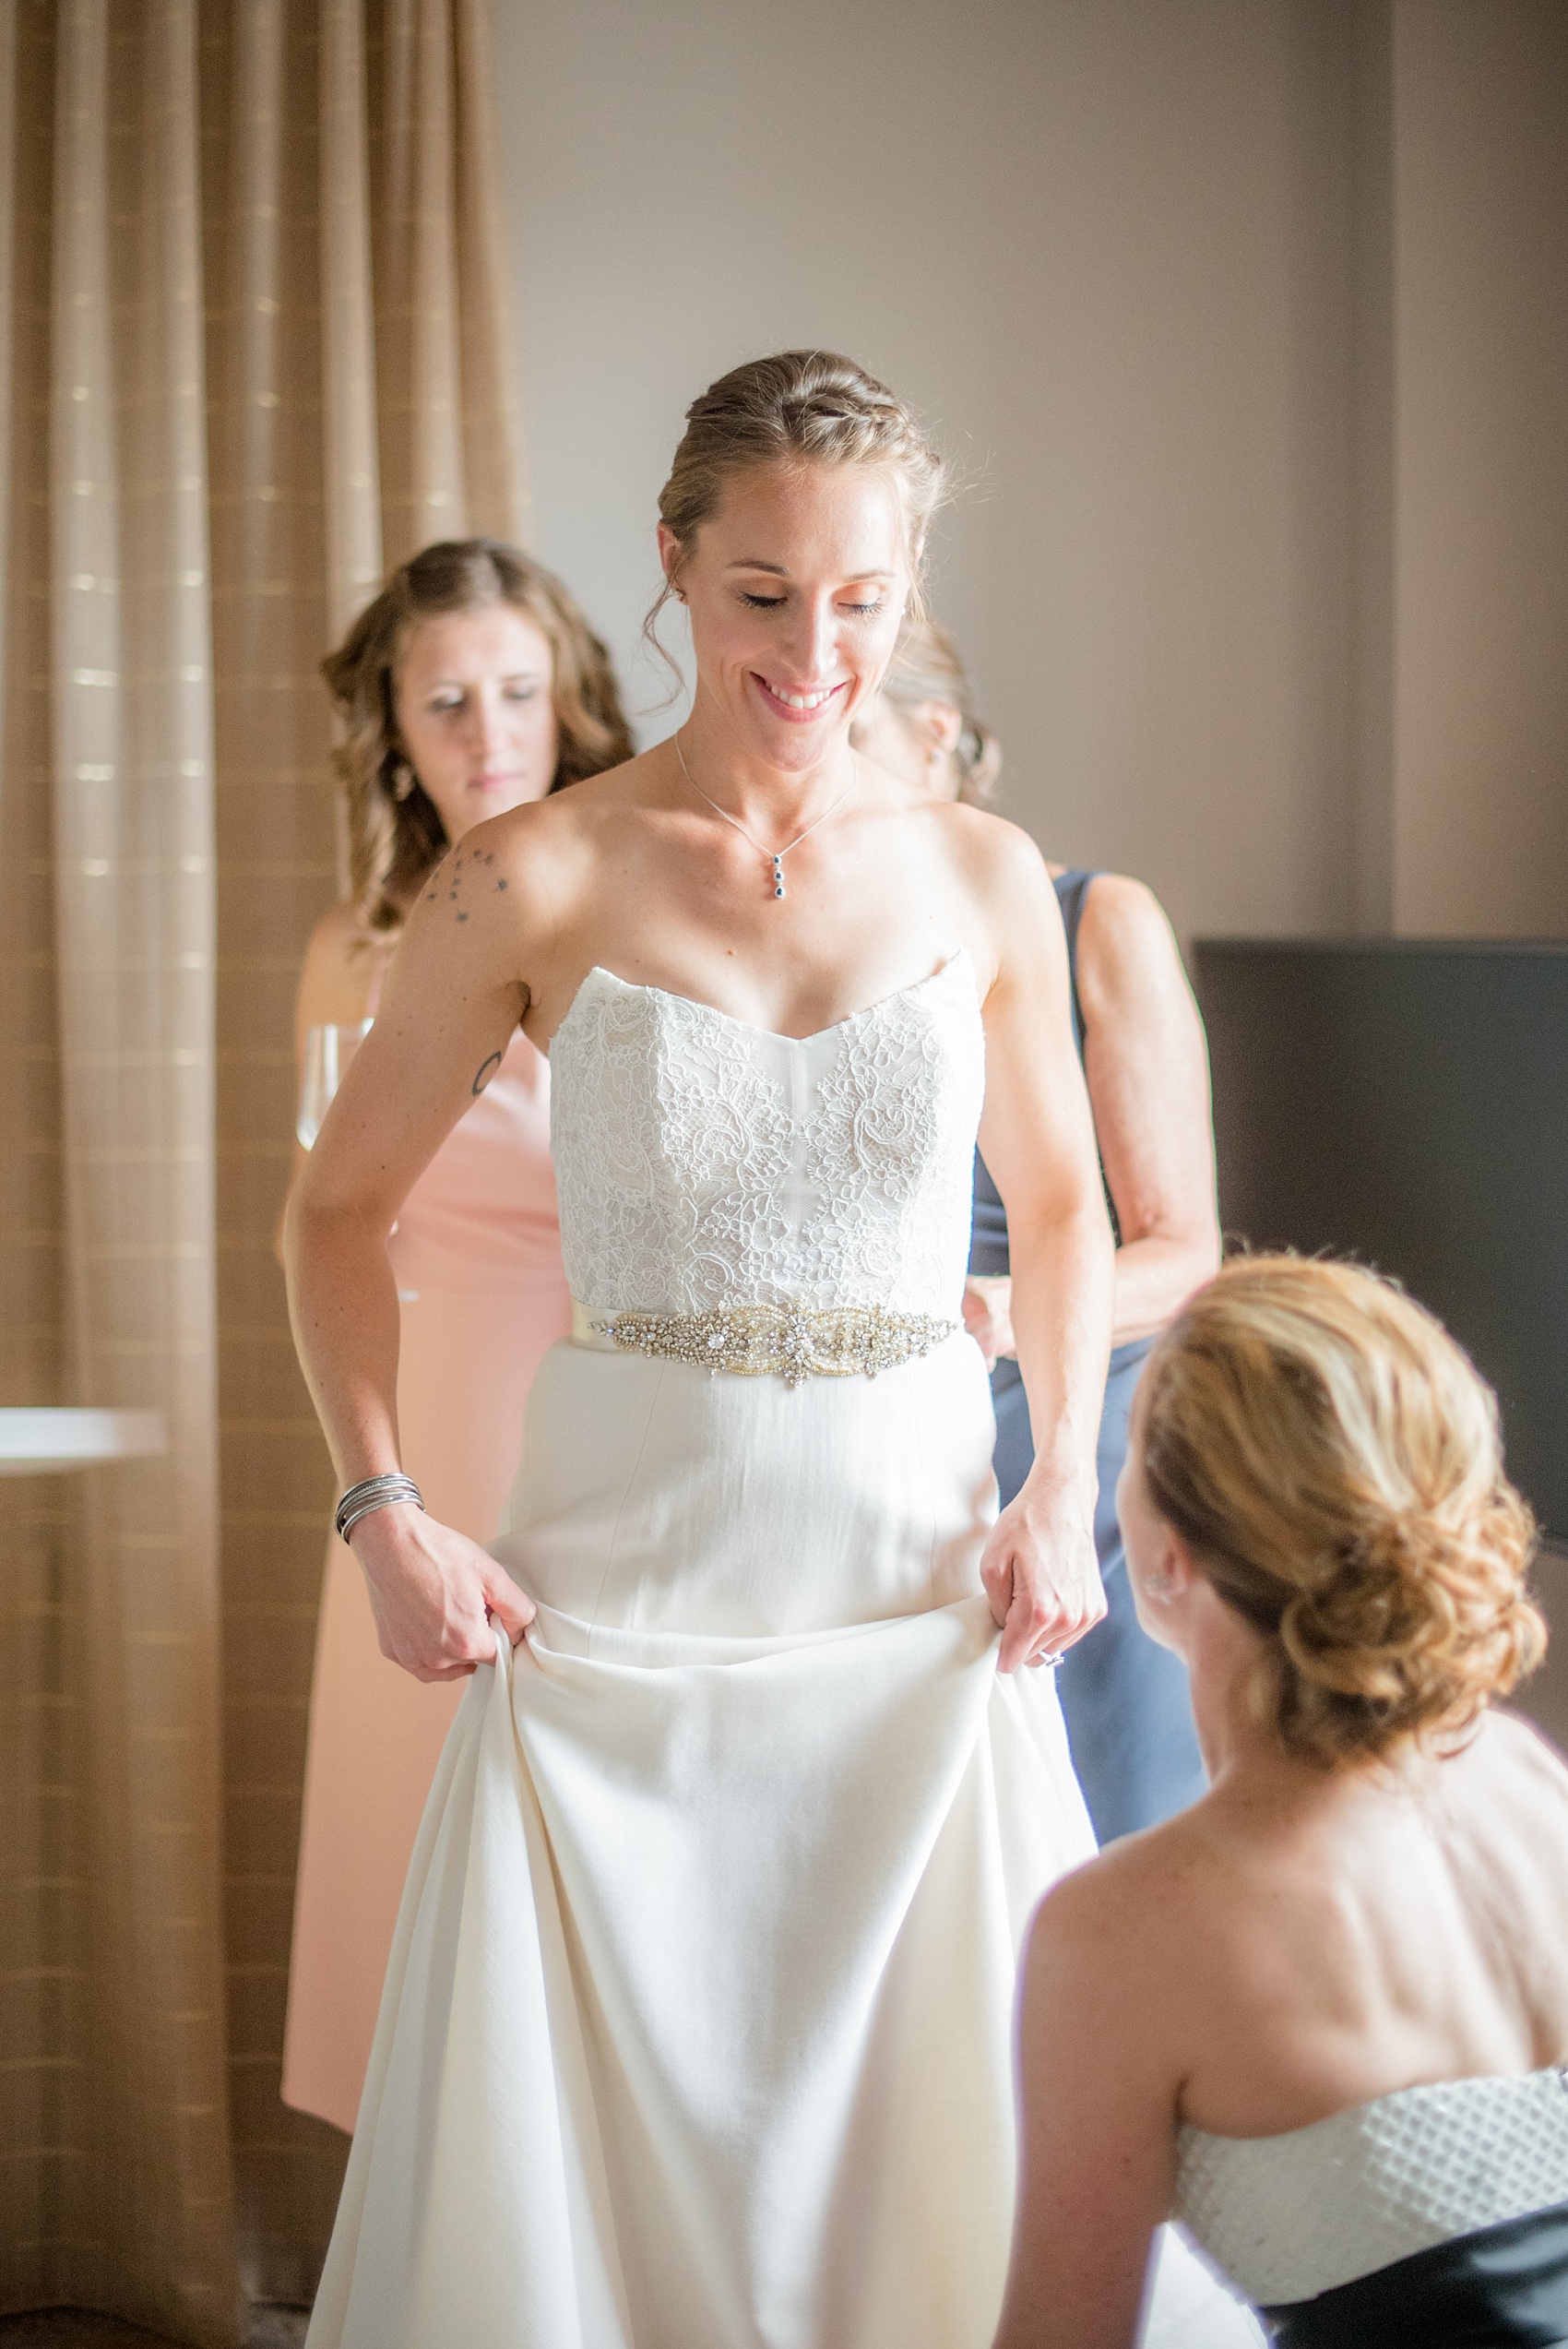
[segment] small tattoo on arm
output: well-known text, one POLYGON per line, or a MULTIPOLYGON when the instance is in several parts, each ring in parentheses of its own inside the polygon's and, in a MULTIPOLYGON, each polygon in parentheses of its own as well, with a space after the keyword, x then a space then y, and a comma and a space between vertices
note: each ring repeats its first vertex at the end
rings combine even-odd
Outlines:
POLYGON ((499 1050, 492 1054, 481 1065, 475 1076, 471 1090, 474 1097, 478 1097, 486 1087, 491 1079, 501 1065, 504 1055, 499 1050))
MULTIPOLYGON (((455 918, 459 924, 469 921, 469 912, 459 902, 465 857, 460 849, 452 855, 448 865, 443 865, 441 876, 446 881, 446 900, 455 910, 455 918)), ((476 857, 471 855, 466 861, 481 868, 494 866, 495 853, 491 852, 476 857)), ((493 876, 496 891, 505 891, 510 884, 505 876, 493 876)), ((439 893, 436 888, 429 892, 428 901, 434 902, 439 893)))

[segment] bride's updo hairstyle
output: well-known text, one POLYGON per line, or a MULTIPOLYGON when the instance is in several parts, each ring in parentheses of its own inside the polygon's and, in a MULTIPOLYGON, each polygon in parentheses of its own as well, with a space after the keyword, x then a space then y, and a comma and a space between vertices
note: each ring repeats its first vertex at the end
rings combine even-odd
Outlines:
POLYGON ((1536 1539, 1531 1513, 1503 1475, 1495 1397, 1436 1319, 1385 1280, 1347 1264, 1263 1255, 1233 1260, 1196 1294, 1157 1346, 1142 1377, 1143 1456, 1149 1496, 1214 1588, 1268 1642, 1253 1700, 1290 1754, 1324 1767, 1376 1757, 1415 1734, 1463 1732, 1491 1699, 1506 1694, 1544 1653, 1545 1628, 1524 1586, 1536 1539))
POLYGON ((693 402, 659 503, 660 519, 675 537, 681 557, 644 625, 650 639, 661 607, 678 589, 681 566, 689 557, 702 526, 717 510, 729 479, 742 471, 807 464, 866 466, 886 473, 898 492, 911 578, 910 611, 918 614, 925 541, 932 519, 949 493, 949 469, 921 431, 911 412, 892 392, 849 358, 824 351, 794 351, 747 363, 720 378, 693 402))

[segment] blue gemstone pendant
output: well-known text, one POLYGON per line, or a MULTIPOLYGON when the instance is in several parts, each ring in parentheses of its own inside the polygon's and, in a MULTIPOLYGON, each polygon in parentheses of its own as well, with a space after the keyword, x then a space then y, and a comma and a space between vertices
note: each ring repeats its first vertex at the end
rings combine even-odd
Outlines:
POLYGON ((786 894, 781 854, 775 853, 772 860, 774 870, 774 895, 776 900, 784 898, 786 894))

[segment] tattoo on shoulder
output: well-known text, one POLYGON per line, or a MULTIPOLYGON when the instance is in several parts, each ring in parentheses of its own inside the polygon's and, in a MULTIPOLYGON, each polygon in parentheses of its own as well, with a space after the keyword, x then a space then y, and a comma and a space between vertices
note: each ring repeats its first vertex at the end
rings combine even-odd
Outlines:
POLYGON ((478 1097, 483 1091, 502 1063, 504 1055, 499 1050, 487 1057, 477 1071, 473 1080, 471 1091, 474 1097, 478 1097))
POLYGON ((472 888, 488 882, 500 893, 508 888, 507 877, 492 872, 496 861, 493 852, 466 856, 460 847, 453 854, 449 865, 443 865, 437 876, 437 886, 427 892, 427 901, 435 902, 440 893, 440 884, 445 884, 446 897, 459 924, 468 922, 470 914, 462 900, 472 888), (465 888, 465 869, 468 876, 468 889, 465 888))

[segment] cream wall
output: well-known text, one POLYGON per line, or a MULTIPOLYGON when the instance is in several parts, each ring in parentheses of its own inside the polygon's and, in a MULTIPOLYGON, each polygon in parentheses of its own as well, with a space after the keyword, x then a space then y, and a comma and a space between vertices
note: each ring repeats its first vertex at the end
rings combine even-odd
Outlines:
POLYGON ((799 0, 784 16, 744 0, 577 0, 568 7, 499 0, 499 75, 517 260, 539 549, 582 593, 646 709, 662 686, 631 650, 654 585, 653 506, 687 399, 738 358, 801 341, 847 348, 915 401, 970 477, 937 549, 935 603, 957 628, 1009 757, 1004 802, 1058 855, 1134 868, 1155 881, 1184 932, 1342 928, 1350 912, 1347 298, 1349 12, 1330 0, 799 0))
POLYGON ((540 552, 570 578, 612 641, 649 741, 669 728, 659 673, 634 650, 654 585, 653 506, 686 399, 739 357, 813 340, 849 350, 915 401, 970 478, 936 548, 935 606, 956 628, 1009 757, 1003 800, 1056 855, 1138 871, 1161 891, 1182 933, 1562 932, 1568 917, 1568 18, 1561 0, 798 0, 784 18, 748 0, 498 0, 498 53, 540 552))
POLYGON ((1550 0, 1401 0, 1394 26, 1395 579, 1394 928, 1408 935, 1562 935, 1568 927, 1568 7, 1550 0))

